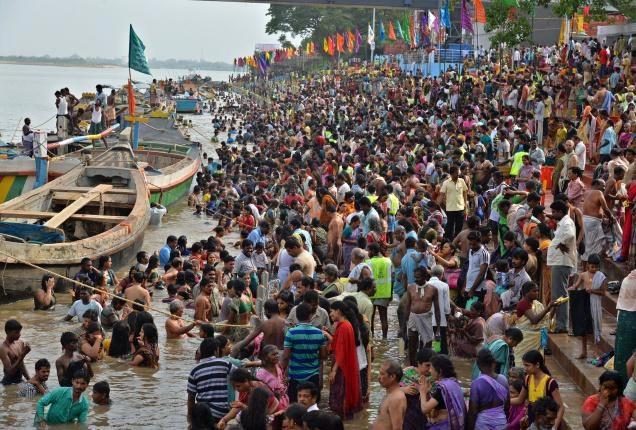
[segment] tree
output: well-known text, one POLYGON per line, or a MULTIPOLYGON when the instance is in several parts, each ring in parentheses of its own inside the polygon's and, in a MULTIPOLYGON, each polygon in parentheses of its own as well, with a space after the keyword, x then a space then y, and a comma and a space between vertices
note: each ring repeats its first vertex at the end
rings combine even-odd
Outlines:
POLYGON ((532 28, 529 18, 533 12, 535 6, 533 2, 529 0, 522 0, 519 2, 512 0, 494 0, 486 9, 486 20, 485 31, 495 33, 490 37, 490 42, 493 46, 504 44, 509 47, 531 40, 532 28))

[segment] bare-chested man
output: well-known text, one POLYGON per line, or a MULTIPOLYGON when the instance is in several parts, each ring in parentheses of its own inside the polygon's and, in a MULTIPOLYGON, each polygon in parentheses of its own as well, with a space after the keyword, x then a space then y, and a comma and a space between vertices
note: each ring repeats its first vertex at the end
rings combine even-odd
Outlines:
POLYGON ((27 380, 31 379, 24 363, 24 359, 31 350, 30 345, 20 339, 22 326, 17 320, 11 319, 6 321, 5 328, 6 338, 0 346, 0 357, 3 367, 4 375, 1 382, 3 385, 16 384, 22 382, 23 375, 27 380))
POLYGON ((60 342, 64 353, 55 361, 55 365, 57 373, 57 378, 60 385, 70 387, 72 384, 72 376, 77 370, 85 369, 92 378, 93 372, 90 363, 90 358, 78 352, 78 348, 79 340, 77 335, 72 332, 64 332, 61 336, 60 342))
POLYGON ((261 349, 266 345, 274 345, 280 350, 284 349, 285 328, 288 322, 280 316, 277 302, 273 299, 268 299, 264 304, 264 311, 267 319, 258 324, 245 339, 238 342, 232 347, 232 355, 238 354, 241 349, 249 344, 258 336, 262 333, 263 337, 261 345, 261 349))
POLYGON ((195 306, 194 319, 205 323, 212 321, 212 298, 213 286, 206 279, 202 279, 200 286, 200 293, 197 297, 195 301, 195 306))
POLYGON ((417 366, 416 354, 421 345, 429 348, 439 327, 434 332, 433 325, 433 310, 435 317, 435 321, 440 321, 439 301, 437 299, 438 289, 432 285, 426 284, 426 272, 424 268, 418 267, 415 271, 415 284, 411 284, 407 286, 405 309, 405 316, 407 316, 408 344, 408 353, 410 365, 417 366))
POLYGON ((328 227, 327 238, 328 251, 327 258, 333 261, 337 262, 341 253, 342 245, 342 234, 344 227, 344 221, 340 213, 337 213, 333 207, 328 206, 327 211, 331 217, 328 227))
POLYGON ((379 409, 378 417, 373 425, 373 430, 401 430, 403 427, 403 423, 407 405, 407 399, 399 384, 403 374, 402 368, 397 360, 392 359, 384 362, 380 369, 378 380, 380 384, 386 391, 386 395, 379 409))
POLYGON ((127 317, 127 316, 132 310, 131 303, 138 299, 143 300, 146 305, 149 305, 151 302, 151 297, 149 291, 143 287, 142 283, 144 280, 144 273, 137 271, 132 274, 133 283, 129 287, 125 289, 124 294, 124 298, 128 300, 125 307, 123 312, 122 319, 127 317))
POLYGON ((587 262, 589 256, 593 254, 602 255, 606 247, 605 235, 602 227, 603 215, 607 218, 613 221, 614 217, 606 202, 603 191, 605 187, 604 181, 600 179, 594 179, 591 184, 591 189, 585 191, 583 200, 582 213, 583 213, 585 253, 581 257, 582 262, 587 262))
POLYGON ((195 335, 191 333, 192 329, 198 324, 196 322, 186 325, 182 318, 184 307, 183 303, 179 300, 174 300, 169 304, 169 309, 171 316, 170 318, 166 319, 165 326, 167 337, 167 339, 181 339, 189 337, 195 337, 195 335))

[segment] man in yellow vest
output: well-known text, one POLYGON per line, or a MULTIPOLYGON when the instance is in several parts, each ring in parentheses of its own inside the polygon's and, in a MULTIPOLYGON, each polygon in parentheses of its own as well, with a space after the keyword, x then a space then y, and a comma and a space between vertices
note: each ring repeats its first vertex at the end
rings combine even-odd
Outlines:
POLYGON ((373 305, 373 312, 371 320, 371 332, 374 333, 374 321, 376 308, 378 310, 381 322, 383 339, 387 340, 388 327, 387 310, 389 305, 392 300, 392 263, 390 259, 382 255, 380 247, 378 243, 370 243, 367 249, 370 257, 366 262, 371 268, 376 287, 375 294, 371 297, 373 305))

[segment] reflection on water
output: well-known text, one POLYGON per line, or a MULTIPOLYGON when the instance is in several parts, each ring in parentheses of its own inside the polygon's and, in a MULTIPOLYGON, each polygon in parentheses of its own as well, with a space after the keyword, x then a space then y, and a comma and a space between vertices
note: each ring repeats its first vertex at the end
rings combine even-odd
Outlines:
MULTIPOLYGON (((93 366, 96 375, 92 382, 107 380, 111 387, 112 407, 92 406, 89 416, 89 427, 96 428, 128 429, 148 425, 154 429, 178 429, 186 427, 186 386, 188 373, 195 364, 194 355, 199 343, 199 339, 175 340, 166 340, 164 325, 166 317, 159 313, 153 313, 160 337, 160 369, 133 368, 124 361, 107 357, 101 362, 93 366)), ((34 371, 34 363, 41 358, 46 358, 52 363, 63 353, 59 341, 62 332, 76 329, 78 324, 61 321, 70 306, 70 295, 59 292, 56 310, 33 312, 33 300, 26 300, 0 305, 0 323, 12 318, 18 319, 23 325, 22 338, 31 344, 32 351, 27 355, 25 362, 30 374, 34 371)), ((190 242, 210 236, 216 221, 205 217, 194 216, 184 201, 171 207, 161 227, 151 227, 146 231, 143 249, 152 252, 160 248, 169 234, 186 235, 190 242)), ((398 357, 396 305, 389 307, 389 340, 374 339, 375 360, 372 366, 372 380, 369 406, 354 420, 346 423, 347 429, 368 429, 375 417, 385 392, 376 381, 380 365, 387 358, 398 357)), ((0 388, 0 429, 28 427, 32 425, 35 409, 35 401, 16 397, 16 385, 0 388)), ((207 115, 192 118, 195 125, 206 136, 213 134, 207 126, 211 120, 207 115)), ((166 295, 166 291, 154 291, 153 306, 167 311, 167 305, 160 302, 166 295)), ((223 239, 231 253, 238 253, 231 245, 238 239, 238 233, 234 232, 223 239)), ((469 375, 467 361, 454 360, 459 374, 469 375)), ((51 370, 49 388, 58 387, 55 369, 51 370)), ((328 401, 328 383, 322 397, 325 409, 328 401)), ((212 153, 210 145, 204 143, 204 151, 212 153)), ((128 272, 125 268, 118 274, 125 277, 128 272)), ((192 311, 186 311, 186 316, 192 317, 192 311)), ((380 336, 379 326, 375 336, 380 336)))

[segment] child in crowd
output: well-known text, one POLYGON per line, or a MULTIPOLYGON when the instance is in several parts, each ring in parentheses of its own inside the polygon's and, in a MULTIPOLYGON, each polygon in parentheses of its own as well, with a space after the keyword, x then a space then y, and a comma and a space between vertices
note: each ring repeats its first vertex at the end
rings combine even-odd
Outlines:
POLYGON ((495 275, 496 287, 495 292, 500 296, 509 289, 511 283, 512 275, 510 269, 509 264, 507 259, 501 259, 496 262, 495 267, 496 272, 495 275))
POLYGON ((107 381, 101 381, 96 383, 93 387, 92 396, 93 403, 97 405, 111 405, 112 401, 110 398, 110 387, 107 381))
POLYGON ((587 358, 587 334, 594 334, 594 339, 595 343, 600 342, 602 326, 601 327, 602 315, 602 297, 604 296, 607 284, 606 276, 599 270, 600 266, 600 256, 593 254, 589 256, 587 264, 587 271, 580 274, 578 278, 570 289, 570 301, 571 315, 578 315, 573 320, 573 331, 575 336, 580 336, 582 352, 578 358, 587 358))
POLYGON ((17 395, 20 397, 25 397, 29 398, 48 393, 48 388, 46 382, 49 378, 51 366, 49 361, 46 359, 39 359, 35 364, 35 374, 27 382, 22 382, 19 386, 17 395))
MULTIPOLYGON (((506 426, 506 430, 520 430, 521 420, 526 416, 527 412, 527 408, 525 404, 515 405, 511 404, 508 413, 508 425, 506 426)), ((514 379, 516 380, 509 381, 509 394, 511 399, 517 398, 519 395, 523 387, 523 380, 514 379)))

